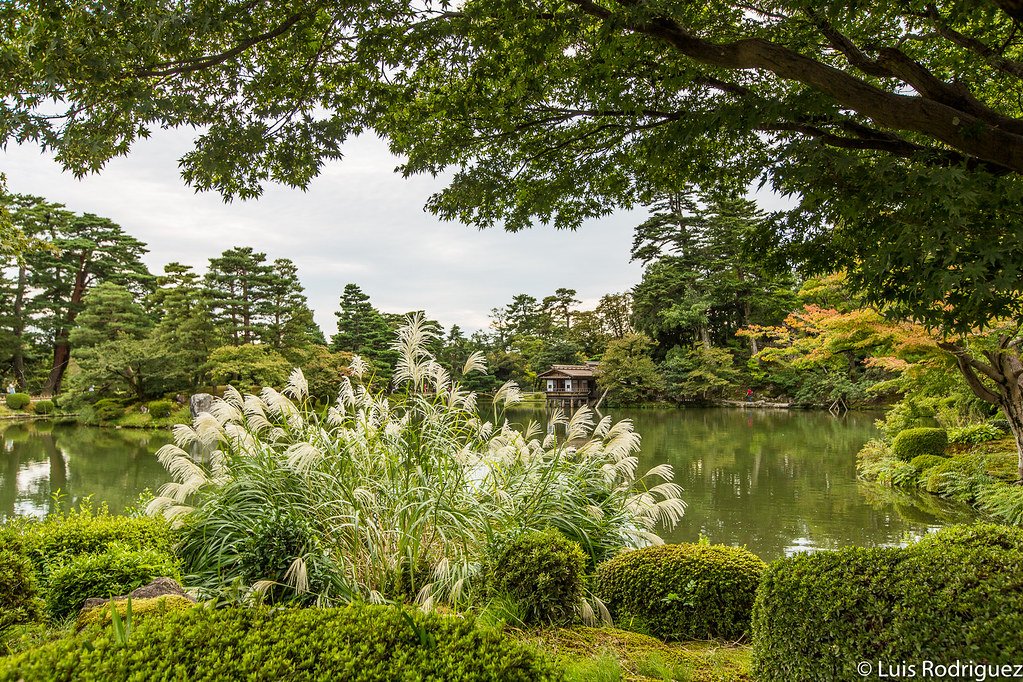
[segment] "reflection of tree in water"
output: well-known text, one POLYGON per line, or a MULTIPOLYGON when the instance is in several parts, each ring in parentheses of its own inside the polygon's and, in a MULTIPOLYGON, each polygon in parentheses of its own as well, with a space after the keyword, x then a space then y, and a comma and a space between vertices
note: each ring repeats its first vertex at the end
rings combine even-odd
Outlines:
MULTIPOLYGON (((689 508, 677 529, 665 535, 669 541, 695 541, 702 534, 719 543, 746 546, 769 561, 801 548, 829 548, 848 545, 871 546, 898 543, 908 534, 918 534, 949 521, 970 518, 970 513, 962 506, 939 510, 913 504, 912 500, 865 498, 855 474, 855 454, 866 440, 876 435, 872 415, 852 414, 838 417, 818 412, 713 409, 678 410, 610 410, 613 419, 632 418, 642 438, 641 470, 662 462, 672 463, 689 508)), ((527 421, 518 412, 515 421, 527 421)))
POLYGON ((140 491, 148 487, 154 489, 166 482, 166 473, 154 457, 155 450, 170 439, 168 433, 90 428, 35 422, 11 425, 0 431, 3 461, 0 469, 0 514, 7 516, 17 513, 39 515, 53 511, 53 492, 61 490, 61 506, 67 509, 89 494, 98 502, 107 501, 112 511, 119 511, 135 500, 140 491))

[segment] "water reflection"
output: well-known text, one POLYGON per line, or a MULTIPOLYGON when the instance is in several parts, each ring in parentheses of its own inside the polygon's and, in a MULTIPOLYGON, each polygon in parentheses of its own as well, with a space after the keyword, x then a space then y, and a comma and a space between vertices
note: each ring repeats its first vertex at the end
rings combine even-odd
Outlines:
POLYGON ((683 522, 664 536, 671 542, 695 541, 702 535, 717 543, 745 546, 769 561, 795 552, 852 545, 873 546, 898 544, 947 523, 969 521, 976 516, 964 505, 949 504, 927 495, 910 496, 858 482, 855 475, 855 454, 866 440, 876 435, 873 415, 851 414, 840 417, 818 412, 716 409, 679 410, 610 410, 613 419, 631 418, 642 437, 641 472, 663 462, 671 462, 688 506, 683 522))
POLYGON ((59 507, 66 510, 91 494, 97 502, 106 501, 115 513, 133 503, 142 490, 159 488, 167 479, 166 473, 153 454, 160 446, 169 441, 169 434, 161 432, 103 429, 40 422, 0 425, 0 518, 16 515, 41 516, 57 509, 54 493, 60 491, 59 507))
MULTIPOLYGON (((688 508, 684 519, 674 531, 664 534, 669 541, 696 541, 702 534, 714 542, 746 546, 768 561, 794 552, 851 545, 871 546, 897 544, 941 525, 975 519, 970 509, 928 495, 912 496, 855 480, 855 452, 875 433, 872 415, 854 414, 836 418, 826 413, 720 409, 611 410, 613 419, 632 418, 642 438, 641 472, 665 461, 673 465, 688 508)), ((88 495, 108 502, 112 511, 123 511, 146 487, 156 491, 168 478, 153 453, 171 438, 169 433, 52 425, 36 422, 0 426, 0 516, 42 515, 54 509, 53 491, 62 490, 61 506, 66 509, 88 495)), ((545 421, 542 411, 511 413, 514 422, 545 421)))

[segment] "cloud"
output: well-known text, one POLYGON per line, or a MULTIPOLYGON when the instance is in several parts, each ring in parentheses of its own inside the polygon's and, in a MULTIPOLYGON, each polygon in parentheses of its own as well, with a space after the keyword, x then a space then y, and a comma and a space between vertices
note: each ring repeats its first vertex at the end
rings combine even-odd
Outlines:
POLYGON ((334 311, 344 284, 358 282, 377 307, 389 313, 422 309, 446 326, 456 323, 469 330, 487 327, 490 308, 505 305, 515 294, 527 293, 540 298, 560 287, 575 288, 581 300, 593 303, 604 293, 625 291, 641 279, 641 266, 628 260, 633 226, 643 219, 640 212, 622 212, 587 224, 573 234, 544 227, 513 234, 442 222, 422 210, 428 196, 442 187, 444 180, 427 177, 404 179, 392 171, 398 163, 381 140, 366 136, 346 143, 344 160, 328 164, 307 191, 272 185, 258 201, 225 203, 214 193, 196 194, 178 175, 178 158, 190 148, 191 132, 185 129, 155 132, 150 139, 139 142, 129 156, 111 161, 101 174, 77 180, 35 147, 8 147, 4 167, 11 191, 38 195, 67 205, 70 210, 107 216, 150 246, 147 264, 156 273, 168 262, 179 261, 204 271, 208 259, 233 246, 251 246, 271 259, 285 257, 295 261, 317 320, 328 336, 335 330, 334 311))

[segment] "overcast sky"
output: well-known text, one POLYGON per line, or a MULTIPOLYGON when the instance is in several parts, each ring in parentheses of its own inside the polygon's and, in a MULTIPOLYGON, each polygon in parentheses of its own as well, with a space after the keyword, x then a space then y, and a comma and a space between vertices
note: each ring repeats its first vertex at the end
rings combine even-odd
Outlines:
POLYGON ((376 307, 388 313, 422 309, 447 327, 454 323, 469 329, 487 328, 490 308, 506 305, 514 294, 527 293, 540 298, 560 287, 575 288, 585 307, 592 307, 604 293, 625 291, 639 281, 642 267, 628 261, 633 226, 643 220, 644 212, 624 212, 587 224, 575 233, 540 226, 514 235, 497 230, 480 231, 458 223, 445 223, 422 210, 427 197, 442 186, 444 180, 422 177, 406 180, 392 171, 398 162, 376 138, 361 138, 347 143, 344 160, 327 165, 306 191, 271 185, 260 199, 225 204, 216 193, 196 193, 179 177, 177 159, 191 147, 189 131, 155 131, 150 139, 137 143, 129 157, 113 160, 101 174, 77 180, 35 147, 9 145, 2 165, 11 192, 37 194, 77 212, 89 212, 110 218, 150 247, 146 262, 154 273, 173 260, 189 264, 204 273, 208 259, 233 246, 250 246, 272 258, 286 257, 295 261, 317 320, 328 336, 335 331, 334 311, 345 283, 356 282, 370 297, 376 307))

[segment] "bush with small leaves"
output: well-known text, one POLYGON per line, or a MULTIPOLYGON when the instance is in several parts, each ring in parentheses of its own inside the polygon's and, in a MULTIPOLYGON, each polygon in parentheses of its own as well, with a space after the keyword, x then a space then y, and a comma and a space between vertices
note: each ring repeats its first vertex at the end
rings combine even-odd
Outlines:
POLYGON ((38 598, 35 578, 31 563, 21 552, 16 544, 5 543, 0 549, 0 632, 14 625, 33 621, 40 615, 42 602, 38 598))
POLYGON ((920 455, 913 458, 909 463, 919 475, 934 467, 942 464, 949 459, 939 455, 920 455))
POLYGON ((905 461, 909 461, 920 455, 942 455, 948 444, 948 438, 945 430, 938 428, 914 428, 901 431, 892 442, 891 451, 898 458, 905 461))
POLYGON ((952 530, 905 548, 845 548, 837 551, 798 555, 773 562, 764 575, 754 608, 752 662, 754 678, 762 682, 801 680, 853 681, 865 678, 856 665, 862 661, 979 661, 989 664, 1017 663, 1023 656, 1023 580, 1020 576, 1023 552, 1003 547, 1018 542, 997 532, 989 543, 981 539, 987 529, 952 530))
POLYGON ((110 398, 97 401, 92 407, 94 418, 98 421, 103 422, 116 420, 124 415, 124 408, 119 401, 110 398))
MULTIPOLYGON (((165 595, 156 597, 137 599, 132 599, 131 608, 133 624, 151 617, 161 618, 173 612, 197 607, 196 603, 185 597, 178 595, 165 595)), ((78 629, 94 625, 108 626, 112 621, 111 603, 109 601, 102 605, 79 613, 76 623, 78 629)), ((127 600, 114 600, 114 605, 122 619, 127 615, 127 600)))
POLYGON ((150 582, 155 578, 165 576, 180 580, 180 570, 178 561, 168 553, 157 550, 134 550, 114 545, 102 553, 79 555, 52 569, 48 577, 46 595, 47 608, 51 616, 58 619, 70 615, 82 607, 86 599, 93 597, 106 597, 128 593, 150 582))
POLYGON ((40 400, 33 403, 34 410, 36 414, 45 415, 52 414, 56 408, 53 400, 40 400))
POLYGON ((84 630, 81 634, 0 659, 0 682, 70 679, 111 680, 153 680, 186 679, 192 682, 253 679, 299 682, 340 679, 356 682, 403 680, 460 680, 525 682, 562 680, 563 675, 535 649, 495 632, 478 628, 472 620, 382 606, 352 606, 334 609, 215 609, 195 608, 143 620, 133 627, 126 646, 120 644, 114 628, 84 630))
POLYGON ((583 580, 587 558, 578 543, 571 541, 554 528, 548 530, 527 532, 502 543, 492 551, 486 567, 488 592, 493 596, 508 595, 516 602, 526 624, 565 624, 573 620, 576 608, 583 598, 583 580))
POLYGON ((744 548, 710 544, 676 544, 650 547, 623 553, 599 566, 595 581, 596 594, 608 607, 619 626, 648 633, 666 640, 683 640, 721 638, 736 641, 748 634, 755 593, 765 566, 764 562, 744 548))
POLYGON ((31 399, 29 395, 24 393, 14 393, 10 394, 7 394, 5 400, 7 407, 13 410, 23 410, 31 403, 31 399))
POLYGON ((149 403, 147 407, 150 415, 155 419, 160 419, 168 417, 173 411, 176 405, 170 400, 157 400, 149 403))
POLYGON ((53 514, 42 521, 21 524, 17 532, 25 552, 44 581, 51 568, 66 562, 77 555, 102 553, 114 545, 133 550, 153 549, 167 554, 171 552, 173 537, 169 523, 161 518, 111 515, 106 507, 102 505, 95 509, 86 503, 77 509, 64 513, 53 514))

